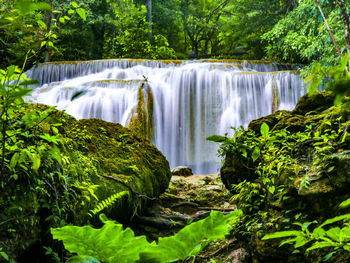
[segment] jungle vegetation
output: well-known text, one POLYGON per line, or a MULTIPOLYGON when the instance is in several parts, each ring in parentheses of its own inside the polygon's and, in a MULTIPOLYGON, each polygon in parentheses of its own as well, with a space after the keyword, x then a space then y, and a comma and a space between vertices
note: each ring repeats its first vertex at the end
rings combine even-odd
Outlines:
MULTIPOLYGON (((335 94, 337 105, 346 97, 349 86, 348 64, 350 51, 349 14, 350 2, 346 0, 322 0, 318 1, 338 46, 338 52, 316 2, 312 0, 112 0, 60 1, 56 0, 0 0, 0 7, 0 208, 7 213, 0 214, 0 225, 8 228, 6 233, 0 233, 0 237, 17 231, 11 227, 17 216, 28 216, 29 207, 44 214, 46 223, 53 227, 51 231, 57 239, 67 238, 71 253, 79 253, 74 262, 110 262, 103 257, 112 257, 109 251, 97 258, 86 253, 85 247, 77 248, 72 240, 74 227, 62 229, 67 223, 72 203, 81 203, 74 190, 86 192, 85 203, 94 197, 93 185, 85 185, 71 176, 75 171, 68 169, 72 160, 82 157, 68 155, 64 148, 77 143, 72 139, 67 141, 61 136, 60 127, 66 121, 64 117, 58 118, 54 109, 47 111, 29 109, 23 99, 31 90, 26 87, 36 83, 25 78, 24 71, 37 63, 52 61, 84 60, 122 58, 171 59, 211 58, 223 58, 264 59, 287 63, 301 64, 306 66, 304 73, 310 84, 310 92, 314 91, 327 79, 326 89, 335 94), (21 193, 30 193, 25 200, 21 193)), ((241 209, 248 214, 266 206, 268 198, 283 199, 286 187, 275 185, 275 176, 280 173, 285 161, 274 155, 275 151, 283 146, 284 155, 290 165, 297 165, 293 152, 294 143, 316 138, 319 143, 315 149, 317 161, 328 156, 331 150, 327 148, 329 141, 343 145, 346 141, 348 123, 337 119, 330 122, 328 130, 306 127, 302 132, 294 133, 286 130, 274 131, 266 123, 261 125, 259 134, 238 130, 234 138, 212 137, 211 140, 221 143, 221 154, 232 153, 239 154, 251 165, 256 164, 258 180, 235 185, 237 193, 235 197, 241 209), (257 183, 263 186, 257 190, 257 183)), ((266 239, 286 237, 297 249, 310 242, 311 249, 322 248, 325 237, 329 246, 341 251, 349 251, 349 240, 338 235, 349 235, 348 215, 325 222, 310 233, 309 224, 299 223, 301 230, 267 236, 266 239), (338 221, 343 223, 340 228, 322 228, 338 221)), ((193 251, 175 251, 168 261, 196 256, 202 247, 201 239, 205 237, 209 240, 226 235, 228 221, 235 221, 237 214, 224 217, 213 212, 213 216, 197 224, 197 231, 187 227, 184 231, 196 234, 193 251), (200 236, 201 226, 207 230, 206 236, 200 236)), ((144 238, 135 238, 133 233, 108 220, 98 234, 109 228, 115 228, 130 242, 147 243, 144 238)), ((247 233, 260 223, 259 218, 268 218, 266 213, 247 215, 243 232, 247 233)), ((165 249, 160 245, 146 243, 148 247, 135 260, 144 257, 156 257, 154 249, 165 249)), ((190 240, 183 240, 180 231, 178 236, 163 240, 171 245, 175 243, 185 246, 190 240)), ((23 227, 29 228, 38 224, 30 213, 23 227)), ((10 262, 14 262, 0 246, 0 258, 10 262)), ((46 253, 52 253, 58 262, 67 255, 61 251, 61 258, 48 247, 46 253)), ((76 230, 77 235, 84 231, 91 233, 98 230, 87 227, 76 230)), ((116 200, 107 198, 107 202, 96 207, 103 208, 116 200)), ((79 167, 82 179, 88 173, 84 167, 79 167)), ((93 241, 86 240, 87 251, 93 241)), ((326 256, 331 257, 334 251, 330 251, 326 256)), ((307 187, 308 181, 304 179, 303 183, 307 187)), ((120 245, 117 239, 116 246, 120 245)))
MULTIPOLYGON (((26 53, 30 49, 36 51, 35 56, 29 60, 28 66, 36 62, 121 58, 180 59, 211 57, 222 58, 269 59, 286 62, 307 64, 313 61, 319 61, 328 65, 338 61, 340 57, 314 0, 275 0, 261 1, 225 0, 221 1, 213 0, 152 0, 102 0, 68 1, 46 0, 37 5, 39 1, 21 0, 2 0, 0 4, 0 63, 2 67, 22 63, 26 53), (79 13, 84 16, 85 20, 79 18, 79 13)), ((349 2, 344 0, 318 0, 342 55, 350 51, 349 16, 349 2)))

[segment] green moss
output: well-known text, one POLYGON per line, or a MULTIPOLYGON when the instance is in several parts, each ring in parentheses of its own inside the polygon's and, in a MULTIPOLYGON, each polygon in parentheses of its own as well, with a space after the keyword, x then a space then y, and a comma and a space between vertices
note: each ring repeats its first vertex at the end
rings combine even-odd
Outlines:
POLYGON ((153 121, 153 95, 151 89, 145 83, 141 83, 143 84, 139 87, 138 94, 138 104, 136 110, 132 114, 132 116, 128 125, 129 128, 138 134, 146 138, 151 141, 154 133, 153 126, 154 128, 153 121))
POLYGON ((292 113, 295 114, 304 115, 309 112, 312 111, 320 112, 327 109, 332 106, 335 98, 333 94, 334 93, 332 93, 328 91, 324 91, 322 92, 318 92, 314 94, 311 95, 307 93, 307 94, 302 97, 298 102, 295 108, 292 113))

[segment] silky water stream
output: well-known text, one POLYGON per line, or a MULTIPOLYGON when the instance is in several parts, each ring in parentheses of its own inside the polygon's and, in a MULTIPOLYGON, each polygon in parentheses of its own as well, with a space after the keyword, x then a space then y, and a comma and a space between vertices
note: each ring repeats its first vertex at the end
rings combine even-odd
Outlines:
POLYGON ((36 66, 26 73, 30 77, 43 83, 32 92, 29 101, 55 106, 78 119, 89 118, 98 118, 128 126, 132 117, 136 115, 141 93, 143 102, 149 103, 145 109, 150 116, 153 143, 162 151, 169 161, 171 167, 182 165, 191 167, 196 174, 204 174, 217 173, 219 166, 216 145, 204 139, 213 134, 232 134, 231 127, 247 126, 250 121, 278 110, 291 110, 305 91, 302 81, 296 72, 285 66, 272 63, 241 61, 222 61, 210 60, 188 61, 160 61, 120 59, 95 61, 46 63, 36 66), (143 90, 140 94, 140 86, 143 90))

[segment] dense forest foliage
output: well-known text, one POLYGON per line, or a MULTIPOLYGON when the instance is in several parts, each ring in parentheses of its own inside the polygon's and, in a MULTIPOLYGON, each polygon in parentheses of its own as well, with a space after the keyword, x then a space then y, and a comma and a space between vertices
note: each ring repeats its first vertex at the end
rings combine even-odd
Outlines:
MULTIPOLYGON (((21 64, 26 53, 30 48, 36 52, 34 58, 28 62, 40 61, 79 60, 115 58, 132 58, 177 59, 211 57, 225 58, 234 57, 253 59, 264 58, 293 63, 308 63, 316 60, 325 63, 334 63, 339 58, 337 52, 315 1, 307 0, 298 1, 294 0, 245 1, 237 0, 226 0, 222 1, 210 0, 173 1, 163 0, 146 1, 116 0, 80 1, 76 3, 72 1, 46 1, 35 7, 30 0, 13 1, 3 0, 0 7, 0 43, 1 65, 21 64), (75 10, 84 14, 84 22, 75 10)), ((319 2, 337 43, 342 54, 350 50, 349 21, 349 2, 338 0, 323 0, 319 2)))
MULTIPOLYGON (((133 262, 169 262, 195 258, 211 240, 225 237, 233 227, 236 236, 245 240, 261 237, 267 233, 278 232, 265 236, 266 240, 278 238, 289 238, 283 243, 292 248, 283 252, 296 255, 298 261, 311 251, 321 249, 323 259, 329 260, 333 255, 350 252, 349 215, 333 208, 350 196, 347 191, 350 180, 344 179, 342 172, 349 170, 350 129, 349 99, 350 33, 349 24, 350 2, 346 0, 161 0, 93 0, 71 1, 47 0, 1 0, 0 5, 0 241, 0 260, 24 262, 30 253, 38 253, 41 262, 63 262, 75 253, 70 262, 122 262, 113 251, 117 249, 129 256, 133 262), (136 237, 132 231, 101 216, 104 227, 98 230, 90 227, 72 227, 67 224, 102 226, 98 216, 101 211, 113 212, 121 200, 129 199, 128 208, 122 207, 124 219, 134 217, 147 202, 159 196, 168 185, 171 177, 168 163, 160 152, 146 140, 139 138, 119 125, 96 121, 78 121, 64 113, 48 106, 27 104, 24 99, 32 90, 28 87, 39 83, 24 76, 25 70, 40 62, 109 59, 113 58, 178 59, 216 58, 262 59, 286 63, 305 65, 304 76, 309 85, 310 92, 293 112, 279 112, 251 123, 248 130, 237 129, 233 138, 214 135, 208 139, 221 145, 219 152, 226 162, 232 161, 246 177, 233 183, 227 178, 227 184, 239 209, 228 216, 215 212, 205 219, 189 225, 173 237, 161 238, 158 244, 147 242, 145 237, 136 237), (343 177, 326 188, 339 194, 333 201, 331 195, 318 199, 307 198, 312 180, 343 177), (123 180, 113 177, 111 173, 127 175, 123 180), (312 96, 321 86, 328 91, 312 96), (66 250, 61 243, 53 240, 52 235, 59 240, 63 240, 66 250), (112 189, 111 182, 118 183, 117 189, 112 189), (309 225, 318 223, 311 231, 309 225), (135 253, 139 245, 144 248, 135 253), (109 240, 111 247, 104 246, 109 240), (334 218, 335 213, 344 214, 334 218), (137 179, 128 179, 131 174, 137 179), (301 203, 297 210, 294 206, 301 203)), ((340 208, 349 209, 348 199, 340 208)))

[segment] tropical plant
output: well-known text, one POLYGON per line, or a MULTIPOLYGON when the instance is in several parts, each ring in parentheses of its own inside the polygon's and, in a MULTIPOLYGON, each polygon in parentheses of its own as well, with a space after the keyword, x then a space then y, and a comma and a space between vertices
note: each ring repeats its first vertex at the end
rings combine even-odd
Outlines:
MULTIPOLYGON (((304 246, 308 246, 304 253, 308 254, 311 250, 318 250, 324 248, 330 248, 333 250, 325 256, 323 261, 327 261, 336 253, 344 251, 350 252, 350 214, 345 214, 328 219, 311 231, 309 227, 313 224, 317 223, 317 221, 300 223, 295 221, 294 225, 300 226, 301 230, 296 230, 278 231, 264 236, 261 240, 278 239, 285 239, 280 243, 280 247, 286 244, 292 244, 296 250, 304 246), (344 223, 340 226, 337 225, 340 222, 344 223), (331 227, 329 225, 336 225, 331 227)), ((350 198, 339 204, 342 209, 350 206, 350 198)))
POLYGON ((112 221, 105 221, 103 227, 99 229, 95 229, 90 226, 85 226, 81 227, 75 226, 67 226, 60 228, 56 228, 50 229, 54 239, 62 240, 66 249, 73 253, 77 253, 77 255, 67 261, 70 262, 96 262, 115 263, 150 262, 154 263, 171 262, 197 256, 202 249, 211 241, 215 239, 224 238, 230 231, 231 225, 239 219, 241 212, 238 210, 224 216, 221 212, 212 211, 209 217, 189 225, 178 232, 175 236, 159 238, 158 243, 154 242, 148 243, 145 236, 139 236, 135 237, 133 231, 129 228, 123 230, 123 226, 112 221))

